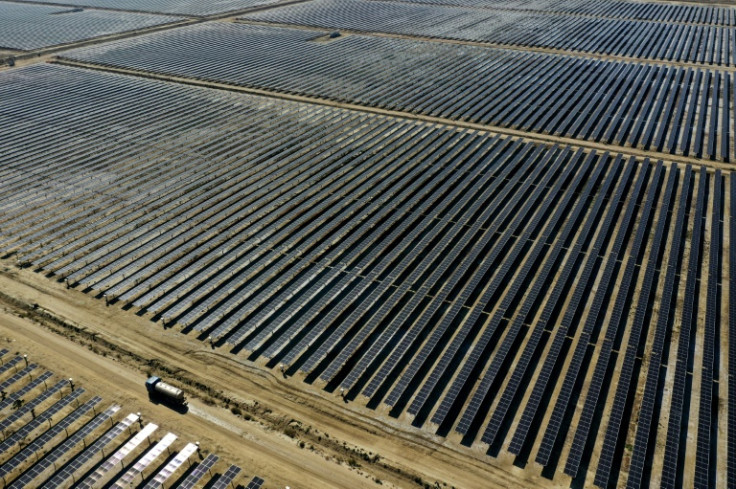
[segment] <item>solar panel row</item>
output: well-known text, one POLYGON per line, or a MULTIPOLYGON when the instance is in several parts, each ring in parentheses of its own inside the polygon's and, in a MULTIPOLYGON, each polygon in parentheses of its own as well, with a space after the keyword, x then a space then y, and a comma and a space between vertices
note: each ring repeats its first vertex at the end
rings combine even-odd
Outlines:
POLYGON ((20 356, 15 356, 10 360, 4 363, 0 366, 0 375, 1 375, 8 371, 20 362, 23 358, 20 356))
POLYGON ((245 488, 246 489, 260 489, 265 481, 261 478, 256 476, 251 480, 245 488))
POLYGON ((215 482, 211 487, 211 489, 225 489, 242 470, 239 466, 231 465, 215 482))

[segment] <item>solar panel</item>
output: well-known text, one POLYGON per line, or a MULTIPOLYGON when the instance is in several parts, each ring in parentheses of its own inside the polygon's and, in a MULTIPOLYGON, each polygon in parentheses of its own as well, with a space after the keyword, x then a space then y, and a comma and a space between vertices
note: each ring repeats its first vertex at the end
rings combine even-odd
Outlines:
POLYGON ((213 454, 209 454, 204 460, 197 465, 177 487, 177 489, 192 489, 210 470, 219 459, 217 455, 213 454))
MULTIPOLYGON (((507 336, 497 353, 486 376, 483 380, 466 412, 467 413, 461 421, 463 430, 471 417, 470 410, 477 413, 477 409, 480 405, 481 393, 487 393, 490 385, 495 377, 495 374, 499 369, 498 365, 506 359, 506 355, 510 348, 511 339, 515 337, 524 319, 524 315, 519 315, 513 323, 507 336)), ((483 307, 487 301, 485 296, 492 293, 491 288, 495 290, 500 287, 505 286, 505 274, 509 271, 505 269, 503 273, 497 273, 480 302, 479 307, 483 307)), ((513 297, 508 291, 497 313, 499 316, 492 319, 491 324, 495 325, 487 330, 495 330, 497 323, 505 310, 513 299, 513 297)), ((526 246, 526 242, 529 238, 528 232, 533 232, 536 225, 540 224, 538 217, 529 222, 528 227, 520 238, 518 246, 526 246)), ((531 261, 527 259, 525 266, 520 275, 513 284, 519 291, 521 284, 525 279, 526 267, 531 265, 531 261)), ((550 196, 556 196, 565 180, 561 179, 549 192, 550 196)), ((567 191, 572 192, 576 187, 576 183, 569 186, 567 191)), ((566 174, 575 168, 572 164, 566 168, 566 174)), ((541 252, 541 246, 536 248, 532 253, 537 253, 541 252)), ((521 252, 521 248, 516 247, 512 254, 521 252)), ((557 214, 551 221, 559 220, 559 209, 557 214)), ((539 243, 544 244, 545 239, 541 238, 539 243)), ((579 182, 582 175, 578 175, 577 183, 579 182)), ((541 207, 549 207, 549 203, 541 207)), ((478 275, 481 275, 485 272, 479 272, 478 275)), ((434 414, 436 418, 439 412, 434 414)), ((414 408, 410 407, 410 412, 414 408)), ((535 255, 531 254, 530 258, 535 255)))
MULTIPOLYGON (((52 373, 48 371, 30 382, 18 391, 12 393, 6 397, 4 401, 0 401, 0 412, 12 404, 17 400, 22 399, 23 396, 32 391, 39 386, 52 376, 52 373)), ((14 382, 25 376, 25 374, 21 375, 21 371, 15 376, 7 381, 9 382, 12 380, 14 382), (18 379, 13 379, 18 375, 18 379)))
MULTIPOLYGON (((510 269, 510 265, 520 254, 530 236, 534 233, 541 222, 541 215, 536 213, 531 220, 525 219, 526 213, 530 212, 552 177, 560 177, 547 195, 547 205, 542 206, 545 210, 572 172, 573 166, 569 165, 560 176, 557 171, 566 159, 566 153, 556 158, 551 165, 550 161, 556 156, 553 152, 548 152, 536 164, 538 168, 544 168, 548 170, 530 197, 525 203, 524 208, 516 214, 513 222, 497 243, 502 246, 522 223, 527 221, 527 226, 504 262, 504 273, 498 273, 489 287, 497 291, 510 269)), ((502 220, 498 219, 479 242, 467 253, 458 250, 458 254, 466 255, 462 263, 434 297, 431 306, 426 310, 412 328, 413 332, 409 333, 394 350, 377 375, 364 391, 365 396, 372 396, 388 374, 389 370, 409 348, 408 342, 414 340, 430 321, 441 304, 469 269, 469 264, 477 260, 481 253, 496 231, 496 226, 501 226, 502 220)), ((413 379, 420 367, 440 341, 480 282, 481 278, 491 267, 495 259, 491 258, 481 261, 481 265, 475 271, 473 279, 461 292, 450 309, 443 317, 441 323, 433 328, 430 336, 419 353, 414 355, 414 360, 385 402, 390 405, 395 404, 402 392, 413 379)), ((474 223, 459 245, 465 246, 467 237, 475 234, 488 217, 484 215, 474 223)), ((449 264, 444 264, 444 268, 438 266, 432 276, 426 280, 428 284, 436 283, 449 264)), ((475 199, 477 206, 486 201, 486 198, 475 199)), ((424 295, 420 290, 414 297, 424 295)), ((528 260, 525 266, 530 266, 532 260, 528 260)), ((539 154, 531 158, 536 162, 539 154)), ((485 304, 480 304, 475 307, 482 308, 485 304)), ((514 283, 525 278, 521 276, 514 283)), ((489 211, 493 206, 486 206, 489 211)))
MULTIPOLYGON (((489 324, 485 329, 458 376, 435 413, 431 421, 437 424, 441 424, 449 412, 465 382, 472 377, 471 372, 475 368, 483 350, 493 337, 497 329, 501 324, 504 311, 500 310, 494 314, 489 324)), ((426 392, 421 392, 410 408, 410 411, 418 408, 418 403, 423 403, 426 399, 426 392)), ((582 153, 579 151, 569 164, 574 168, 576 168, 582 153)), ((571 186, 574 188, 587 171, 580 171, 575 181, 571 186)), ((586 170, 591 167, 590 166, 595 157, 590 157, 585 160, 586 170)), ((480 302, 484 304, 488 302, 489 298, 485 293, 480 302)), ((465 429, 465 423, 462 419, 458 429, 465 429)), ((468 408, 473 409, 479 407, 472 403, 468 408)), ((479 314, 482 308, 476 309, 479 314)))
MULTIPOLYGON (((710 249, 709 254, 704 341, 702 352, 702 365, 698 427, 697 448, 695 464, 695 474, 694 481, 695 487, 713 487, 717 482, 711 478, 711 464, 715 463, 715 455, 712 451, 713 426, 714 422, 712 418, 714 402, 714 380, 718 378, 718 369, 715 361, 717 321, 721 305, 719 300, 718 283, 721 277, 720 256, 722 244, 721 225, 721 211, 723 182, 720 170, 716 170, 713 179, 713 204, 710 223, 710 249)), ((701 179, 700 185, 705 184, 701 179)))
MULTIPOLYGON (((564 335, 577 313, 577 307, 583 296, 582 292, 593 269, 593 258, 600 247, 600 239, 608 234, 613 219, 610 209, 602 223, 598 222, 599 214, 603 209, 604 201, 618 173, 613 165, 596 196, 593 205, 564 266, 561 275, 561 280, 557 281, 545 306, 539 321, 535 327, 514 373, 481 439, 488 444, 492 443, 498 432, 520 384, 529 362, 530 362, 556 305, 572 276, 572 268, 576 260, 582 258, 583 243, 588 242, 594 223, 601 225, 600 233, 596 243, 591 243, 582 273, 563 319, 563 325, 553 340, 551 348, 538 375, 537 380, 511 443, 514 448, 523 446, 534 417, 550 380, 557 357, 565 339, 564 335)), ((596 178, 592 177, 587 185, 595 185, 596 178)), ((470 419, 466 419, 465 427, 470 427, 470 419)))
MULTIPOLYGON (((674 239, 671 246, 666 273, 663 283, 664 288, 655 331, 655 337, 652 347, 650 364, 647 374, 643 399, 640 409, 632 457, 636 464, 630 471, 629 480, 635 481, 637 472, 643 471, 655 403, 654 398, 658 388, 661 357, 668 328, 670 304, 675 299, 677 264, 681 257, 680 252, 687 208, 686 204, 691 181, 692 170, 689 166, 685 168, 678 207, 674 232, 674 239)), ((637 345, 631 344, 627 349, 624 364, 616 390, 613 407, 609 419, 594 481, 598 487, 608 487, 620 432, 623 427, 621 421, 626 407, 635 358, 638 353, 638 340, 632 337, 637 341, 637 345)))
POLYGON ((149 437, 159 426, 152 423, 148 423, 135 435, 112 455, 108 458, 92 473, 88 475, 85 479, 78 483, 77 487, 81 489, 84 488, 89 489, 95 486, 107 473, 124 460, 126 456, 135 449, 149 437))
POLYGON ((74 401, 84 393, 84 389, 79 388, 74 391, 57 402, 42 413, 34 417, 33 420, 7 437, 0 444, 0 454, 4 453, 31 434, 33 431, 44 423, 51 420, 52 416, 56 414, 64 408, 74 401))
POLYGON ((21 361, 24 358, 20 356, 17 356, 4 363, 0 366, 0 375, 4 374, 6 372, 21 361))
MULTIPOLYGON (((586 151, 555 166, 563 149, 499 137, 495 145, 482 133, 355 114, 342 127, 337 109, 324 107, 303 123, 294 103, 270 102, 267 112, 245 95, 219 94, 215 102, 184 87, 153 87, 150 81, 120 82, 116 77, 58 66, 36 65, 5 73, 0 92, 15 108, 0 121, 9 131, 0 154, 2 199, 0 246, 91 287, 116 288, 122 296, 145 281, 146 285, 128 298, 186 323, 256 357, 265 356, 274 364, 291 359, 290 367, 372 397, 370 405, 386 400, 396 415, 406 406, 417 424, 430 420, 463 435, 467 444, 479 433, 499 447, 509 428, 518 429, 508 450, 524 453, 540 429, 547 440, 538 455, 551 461, 577 412, 575 388, 593 373, 596 384, 584 385, 612 406, 579 407, 597 432, 599 414, 622 404, 624 421, 635 408, 633 395, 615 399, 605 379, 618 355, 623 376, 643 362, 616 344, 636 335, 649 340, 655 324, 636 330, 652 309, 625 311, 642 296, 660 296, 671 265, 666 257, 661 271, 642 280, 638 261, 647 259, 649 232, 639 247, 631 232, 649 226, 635 219, 659 212, 659 201, 637 197, 662 187, 634 188, 638 169, 586 151), (115 122, 115 139, 82 144, 83 124, 99 127, 115 122), (38 114, 44 142, 26 139, 12 121, 28 129, 25 113, 38 114), (150 94, 151 111, 132 111, 130 92, 150 94), (598 339, 598 326, 607 324, 611 313, 620 314, 617 334, 598 339), (62 83, 63 102, 42 94, 51 80, 62 83), (236 143, 244 137, 258 145, 255 160, 236 143), (551 353, 537 389, 534 375, 545 366, 535 358, 549 349, 551 353), (116 110, 98 110, 108 93, 117 96, 116 110), (54 119, 72 106, 86 117, 54 119), (477 262, 457 253, 481 246, 477 262), (157 111, 184 111, 176 122, 157 111), (94 105, 87 102, 89 88, 100 96, 94 105), (235 118, 218 126, 223 110, 235 118), (599 353, 609 359, 592 372, 599 353), (44 102, 38 107, 14 92, 44 102), (180 145, 174 165, 164 165, 180 145), (247 116, 232 108, 236 97, 247 116), (623 311, 612 299, 621 293, 623 311), (184 93, 190 105, 175 102, 184 93), (65 132, 73 139, 56 141, 65 132), (7 229, 21 232, 16 240, 7 229), (273 121, 264 128, 264 114, 273 121)), ((699 86, 682 87, 683 69, 659 66, 616 66, 614 81, 600 79, 608 68, 607 60, 553 58, 526 52, 523 58, 496 50, 510 62, 497 64, 536 82, 493 85, 492 102, 477 97, 438 101, 444 108, 556 134, 571 127, 620 142, 656 137, 660 124, 668 126, 661 150, 674 138, 678 149, 688 144, 668 128, 686 127, 672 116, 684 96, 682 118, 689 118, 690 99, 696 99, 691 139, 699 130, 702 99, 712 105, 715 88, 703 87, 715 74, 688 77, 699 86), (538 91, 562 91, 554 99, 524 100, 538 91), (597 79, 601 94, 576 93, 597 79), (654 114, 640 121, 634 113, 644 108, 654 114), (577 77, 569 78, 566 67, 579 69, 577 77), (583 100, 587 113, 581 113, 575 99, 583 100)), ((432 109, 432 94, 416 92, 406 99, 412 107, 432 109)), ((467 78, 465 87, 479 95, 489 87, 467 78)), ((472 58, 461 59, 463 73, 473 73, 472 58)), ((620 454, 624 428, 611 423, 617 434, 620 454)), ((437 82, 444 87, 454 86, 443 72, 437 82)), ((697 52, 706 37, 687 44, 697 52)), ((579 454, 592 444, 588 433, 579 454)), ((666 48, 680 49, 680 38, 666 48)))
POLYGON ((2 44, 14 49, 31 50, 77 42, 96 37, 109 35, 114 32, 122 33, 127 31, 167 24, 177 21, 178 17, 158 15, 140 15, 129 12, 116 12, 81 9, 62 11, 58 6, 25 4, 2 5, 2 44), (57 15, 63 11, 64 15, 57 15))
POLYGON ((101 401, 101 397, 94 397, 75 410, 57 423, 4 463, 0 468, 0 477, 4 477, 8 474, 11 473, 32 456, 37 454, 55 437, 68 428, 101 401))
MULTIPOLYGON (((565 468, 565 473, 573 477, 577 476, 580 463, 585 452, 596 409, 606 400, 599 397, 607 382, 606 375, 613 345, 617 338, 619 329, 626 313, 625 307, 634 277, 636 260, 632 258, 627 261, 620 288, 616 299, 606 335, 601 347, 594 373, 588 392, 565 468)), ((638 345, 647 308, 651 307, 651 288, 655 277, 657 262, 663 251, 664 232, 666 227, 668 213, 678 172, 676 167, 672 166, 660 206, 660 213, 652 245, 636 310, 629 343, 633 345, 638 345)), ((642 242, 646 226, 640 225, 635 242, 642 242)), ((625 383, 629 381, 628 372, 624 369, 621 374, 621 382, 625 383)), ((636 355, 636 349, 632 345, 625 355, 636 355)), ((622 406, 614 407, 614 411, 622 411, 622 406)), ((614 403, 622 402, 618 395, 614 403)))
POLYGON ((265 481, 261 478, 256 476, 251 480, 245 488, 246 489, 260 489, 265 481))
MULTIPOLYGON (((113 405, 104 412, 98 415, 92 420, 68 438, 19 477, 11 486, 14 488, 30 487, 32 481, 58 460, 66 455, 69 451, 73 449, 88 435, 117 412, 121 407, 113 405)), ((67 426, 63 422, 57 425, 61 429, 65 430, 70 426, 73 421, 70 421, 67 426)))
POLYGON ((178 437, 172 433, 168 433, 155 445, 125 473, 119 478, 115 482, 111 487, 123 489, 130 485, 135 478, 139 475, 171 445, 178 437))
MULTIPOLYGON (((413 228, 410 235, 400 241, 398 246, 392 246, 389 253, 382 255, 380 264, 367 276, 376 278, 385 270, 389 271, 390 278, 396 277, 410 265, 409 261, 394 264, 395 258, 411 244, 416 253, 427 246, 431 240, 431 236, 424 236, 415 246, 412 241, 421 235, 425 226, 433 221, 432 216, 423 216, 418 208, 410 219, 422 219, 423 224, 413 228)), ((361 301, 348 318, 340 324, 310 357, 304 363, 300 369, 307 371, 313 369, 344 335, 351 325, 371 307, 386 290, 386 285, 382 285, 378 288, 373 290, 367 298, 361 301)), ((325 328, 333 321, 372 284, 368 281, 362 281, 359 286, 353 289, 348 296, 344 297, 340 304, 329 313, 323 317, 321 322, 325 328)), ((452 180, 443 181, 443 187, 434 191, 432 198, 423 200, 422 205, 428 205, 445 190, 451 188, 452 180)), ((398 228, 384 241, 390 244, 398 239, 403 232, 403 228, 398 228)), ((517 166, 522 154, 516 154, 513 165, 508 165, 508 171, 517 166)), ((346 353, 341 350, 340 357, 345 357, 346 353)), ((526 160, 527 165, 531 162, 526 160)), ((448 205, 448 201, 443 204, 448 205)))
POLYGON ((231 465, 225 472, 225 473, 220 476, 215 483, 211 485, 211 489, 223 489, 227 488, 230 484, 241 471, 242 469, 235 465, 231 465))
POLYGON ((0 383, 0 391, 4 391, 10 387, 34 370, 38 366, 35 364, 31 364, 26 367, 20 371, 16 373, 6 380, 0 383))
POLYGON ((63 388, 69 384, 66 380, 62 380, 39 395, 30 401, 25 403, 14 411, 11 415, 0 421, 0 432, 5 432, 5 430, 18 420, 22 418, 25 414, 32 411, 41 404, 63 388))
MULTIPOLYGON (((547 426, 536 462, 544 465, 548 464, 570 402, 584 358, 588 350, 591 335, 597 322, 603 304, 603 300, 607 295, 609 286, 615 282, 613 273, 617 260, 622 258, 623 239, 632 223, 638 195, 644 180, 640 178, 637 182, 637 188, 629 199, 629 204, 624 215, 598 286, 593 298, 593 303, 588 307, 589 311, 581 335, 578 340, 570 363, 547 426)), ((661 162, 657 167, 647 195, 645 204, 637 221, 639 226, 631 251, 632 256, 638 256, 640 247, 648 229, 652 211, 652 205, 659 186, 658 183, 663 172, 661 162)), ((645 176, 647 168, 645 164, 641 171, 640 176, 645 176)), ((609 209, 614 209, 613 204, 609 209)))
POLYGON ((190 456, 196 452, 198 448, 196 444, 192 443, 188 443, 168 464, 164 467, 145 485, 143 489, 154 489, 159 487, 163 487, 164 483, 177 471, 190 456))
MULTIPOLYGON (((389 299, 381 301, 381 309, 372 317, 370 322, 353 338, 346 348, 341 349, 337 357, 323 373, 320 377, 327 380, 333 377, 349 357, 363 341, 374 327, 384 318, 389 311, 403 295, 407 291, 413 276, 422 271, 415 269, 414 273, 409 278, 407 282, 403 284, 398 291, 392 293, 389 299)), ((370 351, 359 363, 349 374, 344 383, 353 383, 357 378, 367 367, 364 361, 370 359, 370 351)), ((408 315, 410 308, 416 307, 416 294, 409 305, 400 312, 400 317, 404 317, 408 315)), ((387 331, 372 347, 372 349, 379 348, 388 337, 389 333, 387 331)), ((386 292, 386 286, 379 290, 375 290, 368 300, 373 301, 377 298, 379 294, 386 292)), ((449 238, 446 234, 441 245, 434 249, 433 253, 437 252, 440 247, 448 245, 449 238)), ((392 322, 389 331, 394 332, 395 326, 399 320, 398 315, 396 320, 392 322)), ((447 224, 447 219, 444 219, 443 225, 447 224)))
MULTIPOLYGON (((689 356, 691 337, 691 331, 695 326, 697 312, 694 308, 695 294, 701 251, 704 220, 706 187, 707 177, 706 168, 702 166, 699 178, 698 192, 694 215, 692 236, 690 240, 691 246, 687 271, 687 278, 685 288, 685 299, 682 309, 682 317, 673 384, 672 397, 664 456, 664 467, 668 469, 662 472, 662 487, 675 487, 679 471, 681 449, 680 444, 680 435, 682 427, 682 419, 686 393, 686 378, 689 361, 689 356)), ((638 471, 634 474, 633 483, 639 483, 643 474, 638 471)))
MULTIPOLYGON (((130 414, 117 424, 79 454, 67 464, 42 486, 45 489, 49 489, 58 487, 63 484, 105 447, 124 431, 128 429, 139 417, 135 414, 130 414)), ((63 448, 60 455, 69 451, 72 447, 80 442, 88 433, 84 433, 84 435, 76 438, 71 436, 62 446, 63 448)))

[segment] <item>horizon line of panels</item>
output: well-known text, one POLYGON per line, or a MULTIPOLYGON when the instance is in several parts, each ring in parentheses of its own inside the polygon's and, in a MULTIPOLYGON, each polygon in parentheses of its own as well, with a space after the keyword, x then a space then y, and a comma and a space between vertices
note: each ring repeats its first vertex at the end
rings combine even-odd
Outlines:
POLYGON ((725 191, 732 175, 556 146, 546 146, 488 134, 341 110, 45 64, 3 73, 0 94, 12 110, 3 112, 0 127, 10 135, 2 141, 0 187, 2 246, 24 262, 124 304, 131 304, 195 333, 292 373, 302 370, 308 379, 374 406, 383 404, 401 419, 445 433, 455 430, 468 442, 502 448, 600 487, 638 484, 672 471, 681 481, 695 473, 713 487, 736 479, 736 467, 725 466, 722 445, 733 458, 732 434, 718 438, 727 413, 706 409, 725 403, 725 391, 713 385, 736 362, 717 339, 713 318, 722 317, 720 288, 731 279, 718 271, 727 241, 716 221, 731 222, 725 191), (655 439, 672 454, 665 469, 653 449, 655 439), (676 415, 684 422, 658 429, 661 419, 676 415), (697 463, 694 444, 677 445, 682 435, 697 439, 697 463), (632 445, 638 473, 622 452, 632 445), (676 337, 685 319, 692 334, 676 337), (663 370, 677 366, 673 379, 667 380, 663 370), (703 349, 703 358, 686 353, 703 349), (701 325, 701 309, 710 319, 701 325), (692 382, 679 382, 692 371, 692 382), (680 305, 679 289, 688 291, 680 305))
POLYGON ((283 6, 244 15, 240 20, 307 26, 330 29, 341 29, 489 43, 523 47, 544 48, 646 59, 699 63, 723 66, 736 66, 736 28, 729 27, 573 16, 537 12, 501 11, 463 7, 378 0, 314 0, 309 2, 283 6))
POLYGON ((510 1, 502 0, 394 0, 407 3, 430 4, 491 9, 497 8, 504 9, 538 11, 566 14, 574 14, 653 21, 690 23, 732 26, 736 25, 736 8, 691 4, 675 4, 660 2, 649 2, 607 1, 591 2, 584 0, 514 0, 510 1))
MULTIPOLYGON (((57 3, 61 5, 69 6, 109 8, 139 12, 181 15, 205 16, 233 11, 239 11, 254 7, 276 3, 282 0, 212 0, 205 2, 193 0, 117 0, 113 2, 109 0, 54 0, 42 3, 57 3)), ((21 3, 27 3, 31 4, 38 3, 32 0, 15 0, 21 3)))
POLYGON ((324 42, 323 34, 297 29, 229 23, 206 23, 67 52, 63 58, 110 66, 325 98, 333 100, 586 140, 722 161, 734 161, 736 144, 734 95, 736 91, 735 74, 719 71, 608 61, 480 47, 355 35, 344 36, 324 42), (189 55, 181 58, 183 48, 189 55))
MULTIPOLYGON (((0 431, 3 437, 0 447, 0 475, 6 488, 46 487, 65 487, 76 483, 76 487, 86 487, 106 481, 112 487, 141 487, 145 489, 164 487, 192 488, 195 483, 213 479, 218 484, 232 481, 241 470, 236 465, 221 471, 212 469, 219 458, 214 453, 196 460, 198 448, 195 443, 178 444, 174 433, 161 434, 156 424, 142 422, 136 413, 121 417, 121 407, 114 404, 104 407, 100 396, 90 397, 83 387, 72 385, 66 378, 54 380, 52 372, 46 371, 18 354, 11 356, 6 348, 0 351, 0 389, 4 394, 0 403, 0 431)), ((252 477, 247 488, 259 489, 265 481, 258 477, 252 477)))
POLYGON ((31 50, 82 41, 112 34, 158 26, 181 21, 182 18, 169 16, 96 10, 81 10, 68 7, 8 2, 0 2, 0 49, 31 50))

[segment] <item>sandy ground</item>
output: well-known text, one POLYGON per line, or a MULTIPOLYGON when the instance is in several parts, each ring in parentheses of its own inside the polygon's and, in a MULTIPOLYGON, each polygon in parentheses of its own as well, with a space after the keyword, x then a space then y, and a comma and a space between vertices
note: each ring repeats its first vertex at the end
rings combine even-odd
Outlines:
POLYGON ((177 433, 182 441, 198 441, 230 463, 241 464, 246 474, 263 476, 271 489, 288 485, 294 488, 440 487, 474 488, 553 487, 552 482, 511 466, 500 466, 500 462, 478 451, 461 447, 425 432, 401 424, 358 405, 345 403, 337 396, 315 389, 296 379, 284 379, 279 372, 267 370, 246 360, 211 349, 208 344, 163 328, 146 319, 113 306, 106 308, 102 302, 29 270, 16 268, 7 260, 0 271, 0 346, 29 354, 30 359, 64 377, 73 377, 77 384, 132 413, 138 411, 164 429, 177 433), (143 384, 148 373, 156 373, 185 388, 190 398, 190 412, 184 415, 150 402, 143 384))

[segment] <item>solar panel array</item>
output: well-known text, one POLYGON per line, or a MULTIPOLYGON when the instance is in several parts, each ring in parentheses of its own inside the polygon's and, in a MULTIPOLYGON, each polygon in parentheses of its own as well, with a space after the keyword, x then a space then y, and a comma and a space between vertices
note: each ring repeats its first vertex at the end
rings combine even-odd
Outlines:
POLYGON ((251 480, 245 488, 246 489, 259 489, 263 486, 264 480, 259 477, 256 476, 251 480))
POLYGON ((25 461, 41 452, 46 444, 63 431, 67 430, 83 416, 85 415, 101 401, 101 398, 96 396, 91 399, 76 409, 71 413, 55 424, 41 435, 34 439, 30 444, 23 448, 0 466, 0 477, 4 478, 9 474, 13 472, 20 467, 25 461))
MULTIPOLYGON (((697 469, 699 480, 712 485, 714 456, 705 452, 691 469, 679 441, 683 432, 695 436, 701 447, 712 446, 727 413, 706 409, 717 402, 702 381, 721 379, 715 331, 723 300, 717 275, 728 243, 716 222, 731 219, 721 191, 731 174, 607 153, 536 143, 471 130, 48 64, 4 73, 0 94, 10 107, 0 121, 6 134, 0 155, 0 244, 20 261, 176 324, 286 370, 374 406, 385 404, 392 414, 439 433, 456 432, 467 442, 501 449, 601 487, 629 484, 697 469), (698 382, 676 384, 671 401, 662 387, 666 368, 677 383, 691 372, 693 340, 705 346, 698 382), (667 465, 659 463, 652 440, 668 439, 667 465), (668 365, 668 342, 678 339, 680 360, 668 365), (678 408, 682 417, 698 415, 696 432, 676 418, 678 408), (692 384, 698 385, 698 410, 689 409, 692 384), (655 432, 660 420, 669 419, 671 435, 655 432), (708 300, 677 302, 678 293, 694 299, 702 290, 708 300)), ((84 453, 67 466, 78 471, 86 462, 84 453)), ((207 471, 206 464, 188 475, 194 482, 207 471)), ((706 86, 717 78, 705 72, 706 86)))
MULTIPOLYGON (((17 402, 22 404, 25 400, 24 396, 34 391, 42 385, 45 385, 45 381, 54 375, 50 372, 46 371, 38 377, 34 378, 20 389, 11 393, 0 402, 0 410, 3 410, 12 405, 15 406, 17 402)), ((27 375, 18 373, 19 378, 23 378, 27 375)), ((18 382, 13 377, 7 381, 13 381, 13 383, 18 382)))
POLYGON ((93 487, 99 487, 103 478, 114 468, 119 464, 123 466, 123 462, 128 455, 151 436, 156 430, 158 426, 152 423, 145 424, 145 426, 114 453, 110 456, 91 473, 77 484, 77 487, 84 489, 89 489, 93 487))
MULTIPOLYGON (((33 420, 4 439, 0 446, 0 453, 5 453, 20 442, 24 440, 27 436, 44 423, 49 421, 52 417, 73 402, 84 393, 84 389, 77 389, 58 401, 38 416, 34 416, 33 420)), ((18 410, 15 414, 25 414, 18 410)), ((16 421, 9 417, 8 420, 16 421)), ((55 392, 50 389, 51 394, 55 392)), ((31 408, 29 411, 35 409, 31 408)))
POLYGON ((197 445, 193 443, 188 443, 182 450, 145 485, 142 489, 153 489, 163 487, 165 482, 198 450, 197 445))
POLYGON ((84 474, 86 466, 97 457, 99 453, 112 442, 132 426, 139 418, 136 414, 129 414, 126 418, 120 421, 110 429, 101 437, 96 440, 70 461, 42 486, 45 488, 55 488, 64 485, 66 481, 73 477, 78 473, 84 474))
POLYGON ((415 113, 670 153, 688 155, 733 162, 736 135, 732 105, 734 73, 621 62, 411 40, 352 35, 324 42, 313 40, 327 34, 298 29, 223 23, 205 23, 76 50, 63 54, 65 58, 111 66, 305 95, 415 113), (181 59, 183 48, 191 55, 181 59))
POLYGON ((177 489, 191 489, 201 480, 205 477, 219 459, 218 455, 210 454, 191 471, 181 483, 177 485, 177 489))
POLYGON ((67 7, 9 2, 0 2, 0 46, 7 49, 31 50, 72 43, 109 35, 177 22, 183 19, 170 16, 115 12, 100 10, 71 9, 67 7))
POLYGON ((449 5, 494 9, 504 9, 574 14, 580 15, 671 22, 671 21, 732 26, 736 25, 736 12, 731 8, 715 6, 688 4, 672 4, 661 2, 636 2, 614 1, 592 2, 584 0, 433 0, 397 0, 411 3, 449 5))
POLYGON ((135 484, 132 482, 138 477, 140 477, 144 470, 156 460, 178 438, 174 433, 168 433, 144 454, 142 458, 137 461, 132 467, 115 481, 111 488, 118 488, 123 489, 135 484))
MULTIPOLYGON (((194 16, 207 16, 232 11, 236 12, 246 10, 250 8, 278 2, 280 0, 210 0, 206 2, 191 0, 117 0, 113 2, 109 0, 57 0, 47 3, 57 3, 70 6, 101 8, 109 8, 126 11, 189 15, 194 16)), ((34 3, 35 0, 15 0, 24 3, 34 3)))
POLYGON ((231 465, 210 487, 213 489, 223 489, 227 488, 234 479, 242 470, 239 466, 231 465))
MULTIPOLYGON (((733 211, 736 189, 728 164, 736 159, 736 8, 692 3, 559 0, 318 0, 280 5, 269 0, 194 2, 187 0, 70 0, 85 9, 0 2, 17 24, 1 32, 18 45, 46 46, 97 36, 103 19, 185 21, 179 27, 64 52, 59 61, 0 72, 0 253, 82 289, 243 356, 368 406, 426 432, 459 440, 477 453, 512 455, 515 464, 571 487, 729 487, 736 484, 736 300, 733 211), (222 91, 169 81, 170 75, 196 84, 241 87, 222 91), (281 94, 307 96, 313 103, 286 102, 281 94), (223 17, 232 11, 230 20, 188 19, 172 15, 223 17), (358 110, 339 109, 332 102, 348 103, 358 110)), ((142 426, 134 414, 116 423, 116 409, 93 418, 81 388, 73 391, 15 355, 0 366, 0 471, 15 487, 68 484, 160 487, 173 481, 183 487, 261 486, 264 481, 210 455, 196 463, 196 448, 142 426)))
POLYGON ((488 43, 520 47, 528 47, 612 55, 633 58, 703 63, 736 64, 736 39, 732 28, 689 22, 658 22, 617 18, 593 17, 532 11, 492 10, 482 8, 376 0, 315 0, 247 14, 242 19, 254 21, 301 25, 333 29, 346 29, 364 32, 376 32, 488 43), (621 38, 621 32, 626 32, 626 39, 621 38))
POLYGON ((104 412, 98 415, 92 420, 83 426, 34 465, 26 471, 11 484, 10 487, 17 488, 29 487, 29 485, 52 467, 56 468, 55 462, 69 455, 72 451, 80 448, 79 446, 87 436, 99 427, 119 410, 120 406, 112 406, 104 412))
MULTIPOLYGON (((119 419, 120 406, 112 405, 101 411, 99 407, 103 400, 98 396, 88 397, 86 390, 78 386, 72 387, 67 379, 53 383, 47 382, 53 375, 49 371, 36 382, 26 373, 10 385, 6 381, 22 372, 16 360, 24 357, 17 356, 3 364, 12 368, 0 370, 0 383, 7 389, 6 397, 21 401, 0 408, 0 423, 5 433, 0 445, 0 473, 4 486, 10 488, 53 487, 96 487, 103 483, 110 487, 144 487, 148 489, 163 487, 167 481, 180 480, 183 487, 190 487, 184 482, 211 480, 211 487, 224 487, 231 483, 236 487, 260 488, 264 479, 252 475, 248 476, 237 466, 216 466, 217 456, 200 454, 198 443, 177 444, 177 435, 169 433, 157 438, 155 424, 139 425, 139 416, 133 413, 119 419)), ((2 350, 0 356, 5 355, 8 350, 2 350)))

